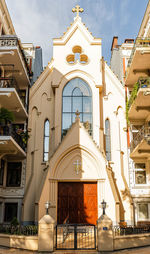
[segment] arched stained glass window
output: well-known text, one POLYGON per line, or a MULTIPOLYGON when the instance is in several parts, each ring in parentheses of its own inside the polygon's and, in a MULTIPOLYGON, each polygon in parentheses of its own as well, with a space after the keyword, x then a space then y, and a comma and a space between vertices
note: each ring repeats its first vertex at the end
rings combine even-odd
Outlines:
POLYGON ((80 113, 80 121, 84 123, 85 128, 89 130, 90 135, 92 135, 92 94, 91 90, 89 86, 86 82, 79 78, 74 78, 76 79, 73 79, 67 83, 63 90, 62 101, 62 136, 64 136, 67 132, 67 131, 75 120, 76 115, 77 109, 80 113))
POLYGON ((44 144, 43 159, 44 161, 48 161, 49 147, 49 137, 50 127, 49 120, 47 119, 44 124, 44 144))
POLYGON ((105 141, 106 155, 106 159, 109 161, 111 161, 111 143, 110 128, 110 123, 109 119, 106 119, 105 122, 105 141))

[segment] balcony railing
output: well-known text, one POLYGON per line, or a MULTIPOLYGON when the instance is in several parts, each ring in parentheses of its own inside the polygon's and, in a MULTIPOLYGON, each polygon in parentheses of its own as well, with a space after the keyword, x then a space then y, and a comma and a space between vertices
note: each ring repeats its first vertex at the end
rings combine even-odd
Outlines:
POLYGON ((23 50, 21 46, 21 42, 20 41, 17 37, 18 36, 10 35, 4 35, 0 36, 0 49, 9 47, 18 47, 18 49, 24 61, 25 65, 27 69, 28 74, 30 77, 30 72, 28 64, 23 50))
POLYGON ((143 38, 137 37, 134 44, 130 57, 128 63, 127 67, 130 67, 134 54, 136 50, 136 48, 143 47, 150 47, 150 38, 143 38))
POLYGON ((133 135, 135 135, 133 140, 132 140, 130 148, 131 148, 131 153, 135 148, 143 139, 147 141, 146 142, 150 145, 150 126, 145 125, 143 126, 142 126, 140 130, 135 134, 133 135))
POLYGON ((5 36, 1 36, 0 39, 0 47, 13 47, 18 45, 18 38, 14 36, 9 36, 11 35, 7 36, 9 35, 3 35, 5 36))
POLYGON ((27 111, 27 104, 25 102, 25 98, 26 97, 22 96, 22 92, 18 87, 16 80, 13 78, 4 78, 0 77, 0 88, 15 88, 25 108, 27 111))
POLYGON ((7 124, 9 125, 0 125, 0 136, 11 136, 24 151, 26 150, 26 145, 23 141, 22 136, 18 134, 16 130, 14 128, 12 124, 7 124))
POLYGON ((150 77, 142 77, 140 78, 139 78, 138 82, 135 84, 131 93, 128 103, 128 108, 129 110, 131 106, 135 99, 136 99, 138 91, 140 88, 150 88, 150 77))

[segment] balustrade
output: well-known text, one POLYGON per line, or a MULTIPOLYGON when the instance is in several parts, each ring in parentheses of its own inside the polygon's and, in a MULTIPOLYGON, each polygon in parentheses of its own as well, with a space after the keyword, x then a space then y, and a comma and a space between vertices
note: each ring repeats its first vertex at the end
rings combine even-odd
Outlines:
POLYGON ((141 127, 135 135, 134 133, 134 137, 131 143, 131 153, 137 145, 138 145, 144 138, 149 145, 150 145, 150 126, 145 125, 141 127))
POLYGON ((25 64, 25 66, 27 70, 29 77, 31 73, 30 74, 29 66, 28 66, 26 58, 20 42, 17 36, 11 35, 4 35, 0 36, 0 50, 4 48, 6 49, 7 47, 10 51, 10 48, 12 51, 14 47, 14 49, 17 48, 25 64))
POLYGON ((13 137, 13 138, 24 151, 26 149, 26 145, 23 141, 23 139, 21 135, 16 132, 18 131, 14 129, 12 124, 9 124, 5 125, 0 125, 0 136, 9 136, 13 137))
POLYGON ((22 90, 20 90, 15 79, 16 78, 8 78, 0 77, 0 88, 15 88, 15 89, 17 92, 26 110, 27 110, 27 104, 25 102, 25 96, 22 96, 22 90))
POLYGON ((136 82, 131 93, 128 103, 128 111, 135 100, 137 96, 137 94, 140 88, 150 88, 150 77, 146 77, 145 79, 145 77, 141 77, 141 79, 140 77, 137 83, 136 82))
POLYGON ((131 64, 134 54, 137 48, 142 47, 150 47, 150 38, 143 38, 137 37, 134 44, 130 57, 128 63, 127 67, 129 68, 131 64))
POLYGON ((13 47, 18 45, 18 38, 14 36, 12 38, 9 34, 9 36, 5 35, 6 36, 1 36, 0 39, 0 47, 13 47))

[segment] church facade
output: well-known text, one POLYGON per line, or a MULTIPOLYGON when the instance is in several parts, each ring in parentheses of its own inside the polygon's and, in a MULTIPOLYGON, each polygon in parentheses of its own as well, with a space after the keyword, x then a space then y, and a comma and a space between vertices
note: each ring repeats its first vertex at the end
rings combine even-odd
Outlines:
POLYGON ((130 224, 134 222, 133 209, 133 204, 128 185, 128 156, 125 111, 125 91, 123 86, 104 60, 102 56, 102 40, 92 36, 88 29, 83 23, 78 13, 82 10, 77 6, 73 10, 78 12, 73 22, 63 36, 53 40, 53 58, 40 76, 30 90, 29 102, 29 117, 28 126, 29 136, 27 154, 26 179, 26 188, 24 197, 22 219, 24 224, 37 223, 45 213, 45 202, 50 201, 50 206, 49 213, 55 219, 57 223, 85 223, 96 224, 96 221, 102 213, 102 201, 106 201, 106 213, 112 220, 114 224, 126 221, 130 224))

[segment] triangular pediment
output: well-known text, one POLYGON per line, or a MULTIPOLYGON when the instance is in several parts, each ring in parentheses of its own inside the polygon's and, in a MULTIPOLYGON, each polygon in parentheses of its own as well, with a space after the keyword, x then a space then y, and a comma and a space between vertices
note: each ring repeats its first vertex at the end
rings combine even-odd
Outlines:
POLYGON ((53 177, 61 179, 63 174, 63 178, 67 179, 80 178, 80 179, 85 177, 92 179, 92 177, 101 179, 106 177, 106 173, 105 171, 106 165, 106 161, 104 157, 88 132, 80 121, 81 120, 77 120, 71 127, 53 155, 50 160, 50 178, 53 177), (80 174, 75 174, 74 169, 74 161, 82 161, 82 166, 84 163, 83 170, 80 174))
POLYGON ((101 45, 101 40, 100 38, 96 38, 92 36, 92 35, 88 30, 88 29, 83 22, 82 22, 80 17, 76 17, 74 20, 74 21, 67 30, 62 37, 53 39, 53 45, 65 45, 70 39, 77 30, 78 30, 82 33, 84 37, 89 43, 89 44, 94 45, 101 45))

